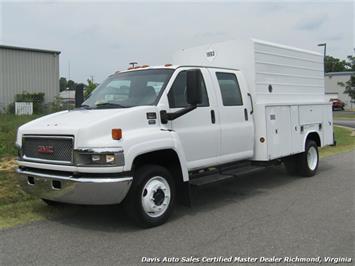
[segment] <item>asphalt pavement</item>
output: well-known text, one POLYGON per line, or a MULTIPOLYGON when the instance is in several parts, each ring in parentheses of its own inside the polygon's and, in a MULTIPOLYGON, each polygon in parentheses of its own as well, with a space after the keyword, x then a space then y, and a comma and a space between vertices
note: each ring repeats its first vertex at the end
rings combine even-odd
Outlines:
POLYGON ((337 125, 349 127, 355 129, 355 119, 353 120, 340 120, 336 119, 335 121, 334 119, 334 124, 337 125))
MULTIPOLYGON (((274 256, 305 257, 351 257, 355 260, 354 237, 354 225, 355 151, 347 153, 321 159, 319 174, 311 178, 300 178, 287 176, 282 166, 240 177, 224 183, 194 190, 193 194, 194 206, 191 208, 179 206, 168 223, 156 228, 143 230, 133 226, 120 210, 114 207, 80 207, 73 213, 64 217, 38 222, 0 231, 0 265, 135 265, 141 262, 143 257, 158 258, 162 260, 165 256, 178 258, 194 256, 196 258, 219 256, 248 257, 270 257, 274 256)), ((291 263, 287 265, 301 265, 298 263, 291 263)))
MULTIPOLYGON (((355 119, 339 119, 335 118, 334 120, 334 124, 348 127, 353 128, 355 128, 355 119)), ((339 115, 345 115, 343 116, 351 115, 355 115, 355 112, 349 111, 333 111, 334 114, 339 115)))

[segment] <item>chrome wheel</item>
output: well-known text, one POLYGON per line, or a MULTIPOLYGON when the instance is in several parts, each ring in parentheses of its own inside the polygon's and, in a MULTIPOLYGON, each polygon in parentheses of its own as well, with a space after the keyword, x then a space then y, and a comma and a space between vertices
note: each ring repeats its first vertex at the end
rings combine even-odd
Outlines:
POLYGON ((142 205, 144 211, 148 216, 153 217, 158 217, 165 213, 169 206, 170 201, 171 197, 171 192, 169 184, 166 179, 160 176, 155 176, 148 180, 143 189, 141 197, 142 205))
POLYGON ((310 170, 312 171, 316 169, 318 162, 318 154, 316 148, 313 146, 312 146, 308 149, 307 156, 307 163, 310 170))

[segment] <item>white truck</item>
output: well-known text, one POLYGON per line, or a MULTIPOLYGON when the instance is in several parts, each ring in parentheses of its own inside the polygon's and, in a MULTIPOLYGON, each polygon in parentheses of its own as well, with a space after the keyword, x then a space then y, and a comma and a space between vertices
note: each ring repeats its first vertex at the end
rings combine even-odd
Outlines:
POLYGON ((123 203, 134 220, 146 227, 156 226, 165 222, 170 215, 177 199, 186 204, 190 203, 190 185, 200 185, 233 177, 255 167, 284 163, 289 173, 302 176, 312 176, 316 173, 319 161, 318 148, 333 144, 332 108, 329 102, 325 101, 324 88, 323 57, 317 53, 257 40, 232 41, 181 50, 174 55, 174 64, 152 67, 147 66, 137 67, 110 75, 77 109, 59 112, 39 118, 20 127, 17 136, 19 179, 24 190, 42 199, 49 204, 63 203, 100 205, 123 203))

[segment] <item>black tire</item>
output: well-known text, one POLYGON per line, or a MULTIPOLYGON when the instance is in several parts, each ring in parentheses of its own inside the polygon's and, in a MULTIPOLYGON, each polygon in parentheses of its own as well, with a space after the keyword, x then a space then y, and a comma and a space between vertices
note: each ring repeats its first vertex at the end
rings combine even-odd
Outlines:
POLYGON ((286 158, 283 159, 283 162, 285 166, 286 170, 289 175, 294 176, 299 175, 299 156, 298 154, 296 155, 290 156, 286 158))
MULTIPOLYGON (((135 223, 144 228, 148 228, 160 225, 166 222, 170 216, 174 208, 175 202, 175 183, 169 171, 165 168, 158 165, 143 165, 136 170, 134 174, 133 181, 132 185, 128 194, 124 202, 124 206, 127 213, 133 220, 135 223), (162 209, 166 208, 164 212, 160 215, 155 217, 149 216, 153 214, 146 212, 143 206, 144 197, 144 193, 148 193, 146 189, 144 189, 148 182, 158 177, 162 178, 168 183, 170 191, 170 200, 168 204, 162 209)), ((163 200, 166 195, 160 190, 162 194, 163 200)), ((157 192, 154 192, 153 198, 154 196, 157 192)), ((150 193, 148 194, 147 197, 152 194, 150 193)), ((155 200, 150 200, 155 203, 155 200)), ((161 207, 157 204, 156 206, 161 207)))
POLYGON ((305 148, 305 152, 301 153, 299 159, 299 167, 300 175, 304 177, 311 177, 315 175, 317 171, 319 163, 319 158, 318 147, 315 141, 311 140, 307 140, 305 148), (309 163, 308 157, 312 155, 310 155, 310 150, 312 150, 311 154, 312 153, 316 152, 316 163, 314 167, 312 163, 309 163))

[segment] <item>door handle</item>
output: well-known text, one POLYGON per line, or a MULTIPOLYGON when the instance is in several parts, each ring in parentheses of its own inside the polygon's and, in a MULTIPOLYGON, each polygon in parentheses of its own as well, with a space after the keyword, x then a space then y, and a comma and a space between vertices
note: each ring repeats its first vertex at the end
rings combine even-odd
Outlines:
POLYGON ((245 121, 248 121, 248 112, 246 108, 244 110, 245 121))
POLYGON ((215 118, 215 114, 214 110, 211 110, 211 120, 212 124, 215 124, 216 120, 215 118))

